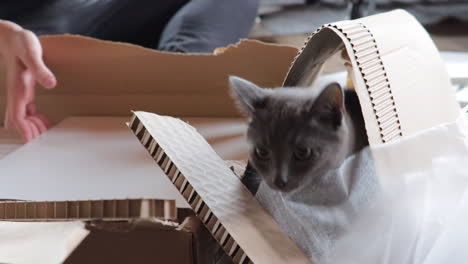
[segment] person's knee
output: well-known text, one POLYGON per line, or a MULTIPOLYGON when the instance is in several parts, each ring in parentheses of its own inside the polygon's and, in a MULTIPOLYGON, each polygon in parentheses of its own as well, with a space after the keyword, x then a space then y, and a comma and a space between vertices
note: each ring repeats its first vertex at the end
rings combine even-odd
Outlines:
POLYGON ((240 4, 238 5, 243 5, 245 10, 251 10, 255 12, 255 16, 256 15, 259 7, 260 0, 238 0, 236 1, 240 4))
POLYGON ((167 26, 160 43, 159 49, 167 51, 178 52, 212 52, 215 48, 232 44, 248 36, 255 20, 258 10, 259 0, 192 0, 181 10, 176 15, 167 26))

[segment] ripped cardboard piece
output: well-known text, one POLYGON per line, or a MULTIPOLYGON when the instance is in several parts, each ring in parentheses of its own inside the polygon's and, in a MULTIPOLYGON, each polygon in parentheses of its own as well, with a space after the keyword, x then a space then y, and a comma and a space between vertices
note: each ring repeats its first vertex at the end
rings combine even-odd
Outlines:
POLYGON ((279 263, 311 263, 301 250, 282 232, 272 217, 268 214, 200 134, 192 127, 181 120, 169 117, 165 117, 145 112, 134 112, 134 116, 129 124, 130 128, 155 161, 190 205, 196 214, 235 263, 279 263))
MULTIPOLYGON (((182 117, 241 117, 228 94, 227 79, 229 75, 241 76, 266 87, 280 86, 294 57, 297 53, 297 48, 263 43, 251 40, 245 40, 221 50, 216 54, 181 54, 156 51, 129 44, 98 40, 81 36, 59 35, 57 36, 41 36, 40 40, 44 50, 45 63, 57 77, 58 86, 53 90, 37 89, 36 101, 38 109, 56 124, 68 116, 127 116, 130 111, 135 109, 182 117)), ((6 93, 4 75, 0 68, 0 124, 3 123, 6 93)))

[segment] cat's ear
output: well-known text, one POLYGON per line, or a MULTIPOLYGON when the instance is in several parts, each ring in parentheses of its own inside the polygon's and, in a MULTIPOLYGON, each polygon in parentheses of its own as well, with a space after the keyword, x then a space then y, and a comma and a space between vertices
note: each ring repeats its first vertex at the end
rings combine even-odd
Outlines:
POLYGON ((240 77, 230 76, 229 81, 231 89, 231 93, 240 108, 240 110, 251 116, 258 107, 261 107, 262 104, 266 95, 266 91, 253 83, 246 80, 240 77))
POLYGON ((338 83, 331 83, 324 88, 320 94, 316 99, 313 104, 310 110, 312 115, 316 118, 322 123, 326 125, 330 125, 335 130, 340 127, 343 117, 345 111, 344 98, 343 91, 341 87, 338 83))

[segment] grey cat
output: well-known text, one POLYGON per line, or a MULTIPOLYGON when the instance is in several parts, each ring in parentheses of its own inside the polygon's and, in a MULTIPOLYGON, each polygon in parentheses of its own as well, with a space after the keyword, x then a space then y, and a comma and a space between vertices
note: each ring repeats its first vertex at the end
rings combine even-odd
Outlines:
POLYGON ((229 77, 232 94, 240 109, 249 119, 247 137, 250 147, 249 164, 246 171, 244 181, 251 192, 255 193, 259 183, 253 171, 273 189, 284 192, 289 192, 297 188, 307 180, 318 180, 331 169, 339 167, 346 158, 367 145, 367 138, 359 102, 354 91, 344 90, 336 83, 332 83, 321 89, 315 88, 300 88, 296 87, 288 88, 264 89, 244 79, 237 77, 229 77))

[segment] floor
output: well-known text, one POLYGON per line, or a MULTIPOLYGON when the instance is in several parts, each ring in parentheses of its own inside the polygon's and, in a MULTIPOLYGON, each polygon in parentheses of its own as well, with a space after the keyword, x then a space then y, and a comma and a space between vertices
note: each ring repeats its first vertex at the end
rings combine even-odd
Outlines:
MULTIPOLYGON (((437 48, 441 51, 455 51, 468 52, 468 23, 456 23, 450 20, 443 23, 436 25, 426 27, 430 34, 437 48)), ((303 46, 306 39, 311 33, 306 34, 285 35, 279 36, 262 36, 256 38, 262 41, 279 44, 290 45, 299 48, 303 46)), ((335 72, 344 69, 340 61, 337 56, 336 58, 331 58, 327 67, 328 72, 325 73, 335 72)))

